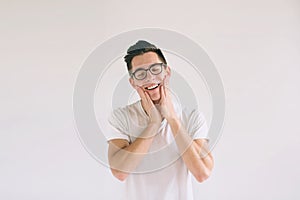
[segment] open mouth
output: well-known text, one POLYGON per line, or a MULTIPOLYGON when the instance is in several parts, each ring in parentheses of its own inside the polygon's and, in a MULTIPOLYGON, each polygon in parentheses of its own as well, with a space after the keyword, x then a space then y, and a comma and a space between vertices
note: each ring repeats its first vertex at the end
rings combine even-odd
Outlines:
POLYGON ((154 84, 150 86, 144 88, 147 90, 153 90, 157 88, 159 88, 157 87, 161 84, 160 83, 158 84, 154 84))

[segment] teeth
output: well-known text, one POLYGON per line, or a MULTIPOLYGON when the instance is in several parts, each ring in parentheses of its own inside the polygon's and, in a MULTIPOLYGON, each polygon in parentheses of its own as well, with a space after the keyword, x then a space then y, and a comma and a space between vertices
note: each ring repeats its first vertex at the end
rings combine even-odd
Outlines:
POLYGON ((159 85, 157 84, 150 87, 145 88, 149 90, 150 90, 155 88, 159 85))

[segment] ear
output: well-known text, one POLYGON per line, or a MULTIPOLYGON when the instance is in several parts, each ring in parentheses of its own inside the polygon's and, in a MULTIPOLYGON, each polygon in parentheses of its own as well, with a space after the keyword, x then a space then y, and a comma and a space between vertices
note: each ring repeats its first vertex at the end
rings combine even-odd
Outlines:
POLYGON ((167 65, 166 72, 168 77, 172 76, 171 75, 171 67, 170 69, 169 65, 167 65))
POLYGON ((133 88, 136 89, 137 87, 137 86, 134 81, 133 78, 130 77, 129 80, 130 83, 133 88))

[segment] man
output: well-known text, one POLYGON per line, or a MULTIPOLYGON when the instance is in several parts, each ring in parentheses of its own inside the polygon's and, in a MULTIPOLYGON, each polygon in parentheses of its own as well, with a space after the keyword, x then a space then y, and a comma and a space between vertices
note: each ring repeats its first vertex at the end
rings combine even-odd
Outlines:
POLYGON ((114 110, 109 120, 112 127, 111 131, 105 135, 109 142, 108 158, 112 173, 116 178, 122 181, 126 180, 126 185, 127 199, 135 199, 142 200, 146 199, 187 200, 193 199, 191 180, 191 174, 195 177, 197 181, 202 182, 208 178, 211 173, 214 164, 212 154, 208 152, 207 143, 208 142, 207 133, 208 130, 205 119, 202 113, 195 110, 189 112, 181 108, 178 103, 172 98, 169 87, 169 79, 171 76, 171 70, 167 63, 165 58, 160 49, 146 41, 140 40, 128 49, 125 59, 130 77, 129 81, 131 85, 138 93, 141 99, 133 104, 120 108, 114 110), (169 154, 161 154, 161 158, 151 159, 151 155, 158 153, 166 147, 169 147, 167 151, 174 152, 169 154), (176 151, 179 158, 170 163, 163 165, 159 165, 159 163, 169 159, 176 151))

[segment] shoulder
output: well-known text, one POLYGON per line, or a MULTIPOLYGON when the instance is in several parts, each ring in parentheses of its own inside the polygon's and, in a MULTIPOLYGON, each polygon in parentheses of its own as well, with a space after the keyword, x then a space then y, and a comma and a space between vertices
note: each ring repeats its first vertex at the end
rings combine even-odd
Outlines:
POLYGON ((113 109, 110 115, 110 120, 128 120, 134 116, 139 115, 140 113, 140 102, 138 101, 131 104, 127 105, 123 107, 120 107, 113 109))
POLYGON ((209 139, 208 132, 208 128, 206 120, 203 112, 197 108, 193 109, 190 109, 184 108, 182 112, 182 120, 188 132, 192 137, 194 139, 200 139, 204 138, 209 139))
POLYGON ((197 108, 191 109, 186 107, 182 109, 182 117, 184 121, 196 121, 194 120, 201 121, 205 121, 205 117, 203 112, 197 108))

